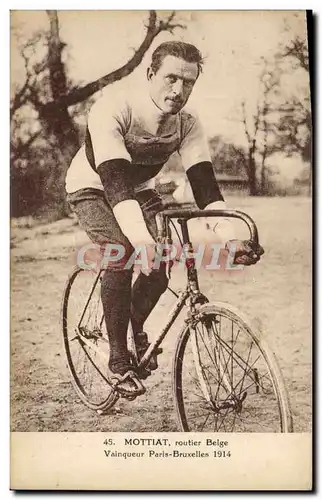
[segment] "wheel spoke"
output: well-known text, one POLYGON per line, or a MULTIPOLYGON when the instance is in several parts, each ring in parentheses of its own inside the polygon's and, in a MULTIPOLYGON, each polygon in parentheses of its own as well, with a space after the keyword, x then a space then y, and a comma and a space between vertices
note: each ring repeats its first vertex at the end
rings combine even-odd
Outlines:
MULTIPOLYGON (((212 355, 210 349, 206 343, 203 335, 201 333, 200 335, 201 339, 203 342, 205 348, 209 356, 210 360, 211 361, 213 362, 216 367, 217 365, 217 364, 213 358, 212 359, 212 355)), ((218 382, 219 384, 219 381, 218 382)))
POLYGON ((210 414, 210 412, 209 412, 203 424, 202 423, 201 432, 203 430, 205 425, 209 418, 210 414))
POLYGON ((223 417, 220 425, 218 429, 218 433, 219 432, 222 425, 224 425, 225 417, 227 416, 229 409, 227 409, 223 417))
POLYGON ((109 346, 107 339, 103 337, 102 328, 104 324, 104 318, 100 294, 100 280, 91 273, 79 270, 72 276, 70 286, 66 288, 63 309, 63 326, 64 342, 69 369, 71 374, 75 389, 82 400, 86 405, 93 409, 97 408, 101 409, 109 407, 116 401, 117 397, 111 386, 107 364, 109 346), (102 352, 101 356, 98 351, 102 352))
MULTIPOLYGON (((223 313, 217 311, 202 314, 198 322, 194 327, 195 331, 200 369, 197 378, 193 369, 194 364, 188 332, 182 336, 181 344, 177 357, 178 366, 177 385, 178 410, 185 430, 208 432, 281 432, 281 412, 280 408, 281 396, 277 397, 279 389, 273 376, 274 368, 266 359, 272 359, 273 355, 264 356, 260 339, 238 318, 228 310, 223 313), (204 393, 206 386, 209 394, 204 393)), ((279 376, 279 384, 283 383, 279 376)))
MULTIPOLYGON (((252 363, 251 365, 244 361, 242 362, 244 363, 245 367, 243 367, 239 362, 240 357, 238 354, 238 362, 236 358, 234 358, 235 361, 244 372, 244 376, 243 377, 250 374, 255 364, 262 355, 260 354, 252 363), (247 370, 245 370, 245 369, 246 366, 247 370)), ((242 383, 243 379, 240 379, 233 388, 233 391, 235 391, 238 386, 242 383)), ((256 383, 255 379, 254 382, 255 383, 256 383)), ((235 351, 234 354, 236 354, 235 351)), ((226 345, 225 348, 226 350, 226 345)))

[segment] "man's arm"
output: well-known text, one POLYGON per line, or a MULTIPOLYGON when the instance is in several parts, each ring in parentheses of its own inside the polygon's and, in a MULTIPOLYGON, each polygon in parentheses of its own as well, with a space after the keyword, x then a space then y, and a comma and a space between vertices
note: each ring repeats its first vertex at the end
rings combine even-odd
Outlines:
POLYGON ((88 118, 88 137, 95 164, 95 168, 101 179, 106 197, 112 209, 116 219, 122 231, 134 247, 139 243, 153 244, 153 240, 146 226, 141 208, 135 197, 133 184, 131 158, 125 146, 124 135, 127 126, 126 119, 126 111, 121 104, 111 98, 106 102, 106 98, 102 98, 93 105, 88 118))
POLYGON ((153 244, 154 241, 149 232, 146 225, 141 208, 135 197, 131 175, 131 164, 128 160, 122 159, 114 159, 103 162, 97 167, 97 171, 100 176, 104 189, 106 197, 112 208, 116 219, 123 233, 134 247, 139 244, 153 244))
MULTIPOLYGON (((208 143, 199 119, 195 117, 187 130, 180 147, 179 152, 198 208, 211 210, 226 209, 227 207, 217 182, 215 176, 210 154, 208 143)), ((221 219, 213 224, 213 230, 223 243, 236 238, 233 225, 229 219, 221 219)))
MULTIPOLYGON (((207 141, 201 125, 197 117, 189 129, 182 142, 179 152, 182 158, 183 165, 186 171, 197 206, 201 209, 226 209, 227 207, 215 177, 207 141)), ((213 224, 212 228, 221 241, 229 251, 233 246, 234 258, 234 264, 252 265, 256 263, 264 252, 263 248, 259 245, 256 245, 249 241, 241 241, 236 238, 233 224, 229 219, 221 218, 213 224)))

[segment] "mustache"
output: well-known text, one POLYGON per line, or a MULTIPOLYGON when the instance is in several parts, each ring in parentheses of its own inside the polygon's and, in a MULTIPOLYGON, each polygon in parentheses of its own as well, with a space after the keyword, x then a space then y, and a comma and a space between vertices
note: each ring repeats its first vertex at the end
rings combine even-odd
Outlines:
POLYGON ((170 100, 176 103, 180 103, 183 102, 181 98, 179 97, 170 97, 170 96, 165 99, 170 100))

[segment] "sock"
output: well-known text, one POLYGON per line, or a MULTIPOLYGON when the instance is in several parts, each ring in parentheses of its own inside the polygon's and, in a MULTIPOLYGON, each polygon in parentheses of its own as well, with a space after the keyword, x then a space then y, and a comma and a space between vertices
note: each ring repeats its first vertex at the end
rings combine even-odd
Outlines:
POLYGON ((120 373, 120 370, 125 373, 129 367, 130 363, 130 356, 127 347, 127 332, 130 315, 132 270, 120 270, 118 271, 107 269, 104 274, 101 286, 101 294, 106 326, 110 344, 110 354, 109 365, 112 370, 120 373), (122 365, 126 368, 122 370, 122 365))

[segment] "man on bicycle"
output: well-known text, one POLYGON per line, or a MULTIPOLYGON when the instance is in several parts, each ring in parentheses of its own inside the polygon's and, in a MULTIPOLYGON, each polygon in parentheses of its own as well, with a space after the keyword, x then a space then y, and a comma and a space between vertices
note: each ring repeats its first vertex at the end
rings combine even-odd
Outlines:
MULTIPOLYGON (((146 245, 149 262, 153 262, 155 255, 156 224, 155 215, 163 209, 161 199, 152 186, 154 178, 174 152, 178 152, 192 189, 196 204, 201 209, 225 209, 225 203, 215 178, 206 137, 196 113, 184 108, 202 69, 202 55, 195 46, 179 41, 172 41, 160 44, 153 53, 150 66, 140 89, 129 88, 123 92, 110 90, 95 102, 89 114, 85 142, 73 159, 66 178, 66 187, 69 202, 81 225, 93 242, 103 247, 107 244, 121 245, 125 250, 124 259, 115 266, 108 266, 103 275, 101 293, 105 319, 110 343, 109 369, 120 377, 119 390, 129 395, 134 391, 133 368, 127 346, 127 328, 130 320, 141 358, 149 345, 147 335, 143 333, 144 323, 167 287, 168 281, 164 266, 157 269, 150 268, 140 273, 132 288, 132 278, 133 266, 123 265, 137 246, 146 245), (132 377, 124 377, 129 371, 132 377)), ((256 263, 263 251, 260 247, 254 248, 247 242, 235 240, 232 226, 228 220, 222 220, 213 228, 223 242, 229 244, 234 239, 236 247, 235 262, 247 265, 256 263)), ((148 367, 151 371, 157 367, 157 359, 153 357, 148 367)))

